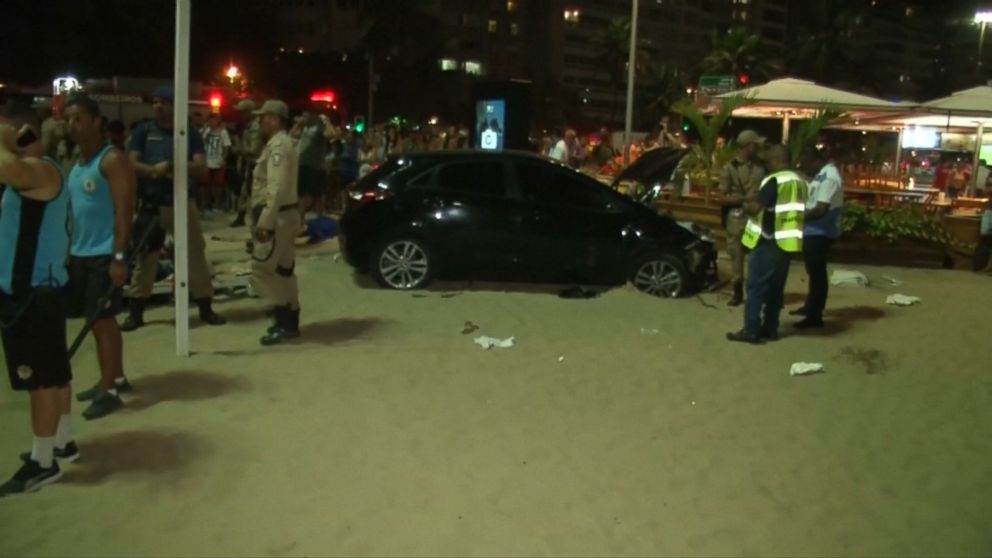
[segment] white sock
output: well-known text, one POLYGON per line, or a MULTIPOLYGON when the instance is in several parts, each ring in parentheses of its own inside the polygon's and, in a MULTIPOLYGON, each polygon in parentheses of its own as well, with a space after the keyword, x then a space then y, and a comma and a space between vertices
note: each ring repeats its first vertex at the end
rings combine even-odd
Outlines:
POLYGON ((53 463, 53 454, 55 442, 55 437, 42 437, 34 436, 31 459, 38 463, 43 468, 47 469, 52 467, 53 463))
POLYGON ((60 417, 55 437, 55 447, 60 449, 65 448, 68 443, 73 441, 71 425, 71 415, 65 414, 60 417))
POLYGON ((127 379, 123 376, 122 376, 115 379, 114 382, 116 386, 120 386, 125 384, 127 379))
POLYGON ((108 393, 116 397, 118 396, 118 391, 116 387, 110 389, 108 389, 107 392, 108 393))

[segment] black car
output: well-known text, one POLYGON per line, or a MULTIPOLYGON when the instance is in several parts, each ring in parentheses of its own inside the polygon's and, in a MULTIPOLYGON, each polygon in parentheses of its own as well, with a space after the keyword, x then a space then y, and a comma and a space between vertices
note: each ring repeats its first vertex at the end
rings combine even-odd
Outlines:
POLYGON ((581 173, 550 160, 522 152, 445 151, 392 157, 348 189, 348 205, 341 221, 341 247, 347 261, 361 272, 370 272, 380 285, 394 289, 424 288, 433 278, 616 285, 630 281, 640 290, 658 296, 678 297, 714 281, 716 252, 712 240, 616 192, 581 173))

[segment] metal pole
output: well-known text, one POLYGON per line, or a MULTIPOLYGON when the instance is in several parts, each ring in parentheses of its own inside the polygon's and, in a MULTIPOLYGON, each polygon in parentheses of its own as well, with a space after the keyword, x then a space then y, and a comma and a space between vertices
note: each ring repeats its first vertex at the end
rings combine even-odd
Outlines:
POLYGON ((977 64, 979 69, 981 69, 983 65, 983 60, 984 40, 986 28, 986 23, 984 20, 981 24, 980 37, 978 55, 978 60, 977 64))
POLYGON ((969 192, 974 192, 977 182, 978 170, 981 157, 981 150, 983 142, 984 128, 984 122, 979 122, 977 128, 975 148, 972 173, 972 184, 968 188, 969 192))
POLYGON ((176 0, 175 70, 174 75, 174 161, 173 169, 174 185, 174 208, 175 298, 176 352, 177 356, 189 356, 189 305, 188 272, 188 153, 189 69, 191 0, 176 0))
POLYGON ((789 114, 785 114, 783 118, 782 127, 782 145, 788 145, 789 141, 790 131, 791 118, 789 114))
POLYGON ((900 128, 897 138, 896 154, 895 163, 895 175, 897 179, 901 185, 901 168, 902 150, 902 146, 904 139, 904 128, 900 128))
POLYGON ((628 81, 626 105, 625 135, 624 138, 624 164, 629 166, 630 160, 630 149, 632 133, 633 107, 633 102, 635 83, 636 55, 637 47, 637 36, 639 9, 639 0, 633 0, 632 9, 631 24, 630 47, 628 65, 628 81))
POLYGON ((369 66, 368 70, 369 74, 368 113, 366 123, 367 128, 372 126, 373 122, 374 97, 376 85, 375 84, 374 54, 370 52, 369 59, 369 66))

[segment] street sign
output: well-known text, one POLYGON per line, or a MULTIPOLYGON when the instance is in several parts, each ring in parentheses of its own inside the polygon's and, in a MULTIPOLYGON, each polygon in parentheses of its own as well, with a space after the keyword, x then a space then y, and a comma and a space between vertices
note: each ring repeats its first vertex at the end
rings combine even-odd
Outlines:
POLYGON ((736 76, 730 75, 702 75, 699 80, 699 91, 707 95, 711 96, 729 92, 735 90, 737 85, 737 80, 736 76))

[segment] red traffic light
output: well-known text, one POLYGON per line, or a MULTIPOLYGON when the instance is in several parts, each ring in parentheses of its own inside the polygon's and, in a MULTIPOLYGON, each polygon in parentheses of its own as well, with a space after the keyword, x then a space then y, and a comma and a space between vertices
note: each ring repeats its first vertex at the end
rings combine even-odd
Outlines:
POLYGON ((335 102, 336 98, 335 92, 330 90, 320 90, 312 93, 310 97, 310 101, 315 102, 321 102, 330 104, 335 102))
POLYGON ((214 112, 219 112, 223 104, 224 99, 222 94, 218 93, 211 93, 208 99, 209 105, 214 112))
POLYGON ((741 74, 738 79, 739 84, 742 86, 747 86, 749 83, 750 79, 748 75, 746 74, 741 74))

